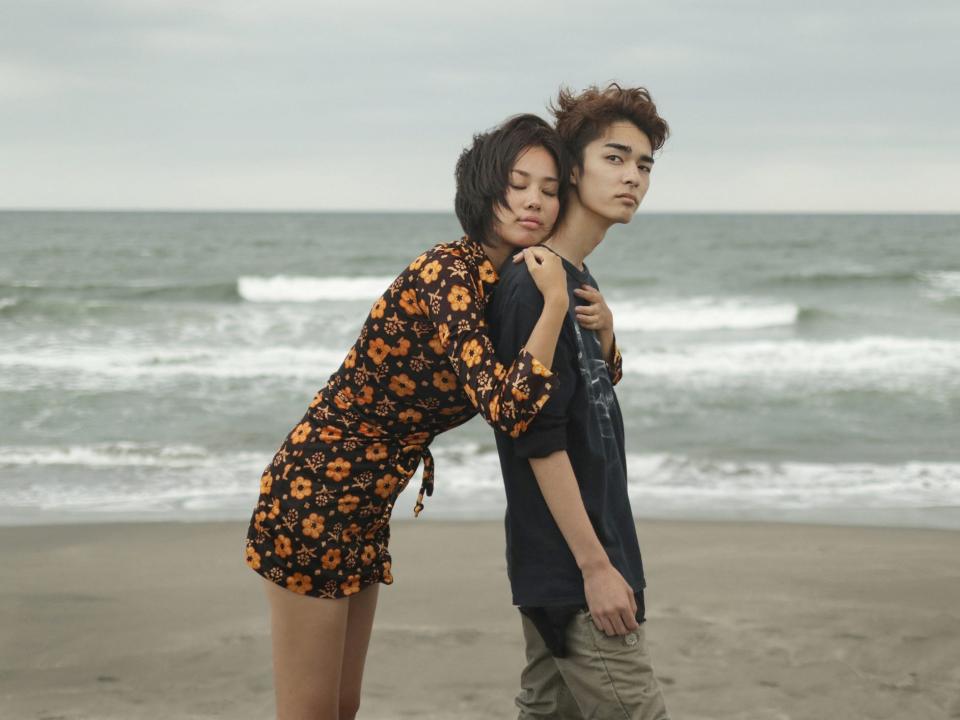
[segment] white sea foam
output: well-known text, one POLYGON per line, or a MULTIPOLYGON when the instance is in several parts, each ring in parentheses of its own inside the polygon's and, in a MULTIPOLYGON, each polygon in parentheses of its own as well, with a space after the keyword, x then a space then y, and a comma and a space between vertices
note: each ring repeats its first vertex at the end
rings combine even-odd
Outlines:
POLYGON ((262 349, 240 348, 183 348, 178 350, 89 348, 81 349, 51 349, 29 353, 0 353, 0 368, 47 371, 43 376, 31 375, 19 377, 23 373, 5 372, 0 380, 0 387, 56 385, 60 386, 90 388, 125 380, 162 380, 187 376, 196 376, 226 379, 235 378, 275 377, 324 379, 339 366, 346 354, 346 348, 337 351, 318 348, 266 347, 262 349))
POLYGON ((385 276, 370 276, 348 277, 338 276, 322 277, 277 275, 270 277, 244 276, 237 279, 237 293, 245 300, 253 302, 300 302, 337 301, 373 301, 385 291, 393 281, 395 277, 385 276))
MULTIPOLYGON (((960 377, 960 341, 894 337, 867 337, 851 340, 817 342, 796 340, 647 346, 621 342, 627 374, 695 387, 742 384, 772 386, 815 381, 822 388, 881 388, 889 390, 925 388, 936 392, 939 383, 954 386, 960 377)), ((143 382, 164 382, 189 377, 226 379, 241 378, 263 378, 324 380, 341 364, 347 350, 312 347, 269 346, 262 349, 228 347, 224 348, 136 349, 89 347, 0 353, 0 389, 23 390, 38 387, 65 387, 78 389, 115 388, 143 382)))
POLYGON ((940 272, 931 272, 921 273, 919 277, 923 282, 927 288, 927 294, 936 299, 944 299, 960 297, 960 272, 955 272, 944 271, 940 272))
POLYGON ((751 329, 794 325, 798 319, 799 309, 793 304, 755 299, 695 297, 683 299, 654 299, 623 302, 611 301, 610 306, 617 330, 654 332, 663 331, 692 331, 736 329, 751 329))
POLYGON ((264 464, 268 458, 264 453, 238 452, 225 455, 210 454, 204 447, 186 444, 167 445, 127 442, 63 446, 0 446, 0 466, 69 466, 93 468, 125 468, 134 467, 180 469, 190 468, 197 469, 222 467, 228 465, 264 464))
MULTIPOLYGON (((0 465, 17 474, 16 481, 3 488, 6 508, 47 512, 44 522, 56 521, 56 512, 112 514, 120 519, 149 518, 161 514, 187 520, 214 516, 246 519, 257 498, 260 473, 271 453, 245 451, 212 453, 193 445, 161 446, 131 443, 116 443, 108 445, 0 448, 0 465), (89 470, 89 475, 37 472, 51 466, 89 470)), ((947 462, 863 463, 801 463, 697 459, 671 454, 629 454, 629 493, 634 514, 650 517, 757 511, 949 508, 960 506, 960 464, 947 462)), ((427 500, 425 516, 435 518, 486 518, 503 516, 504 498, 497 452, 466 443, 434 452, 437 464, 436 492, 427 500)), ((411 517, 420 472, 396 504, 395 517, 411 517)), ((0 523, 12 520, 4 514, 0 523)))
POLYGON ((0 299, 0 311, 1 311, 7 308, 16 306, 19 303, 19 299, 15 297, 5 297, 0 299))
POLYGON ((960 341, 880 336, 850 340, 818 342, 795 340, 697 344, 662 348, 626 347, 623 351, 625 370, 662 381, 680 382, 693 386, 708 384, 741 383, 800 382, 812 379, 845 387, 880 386, 892 389, 940 379, 951 382, 960 376, 960 341))

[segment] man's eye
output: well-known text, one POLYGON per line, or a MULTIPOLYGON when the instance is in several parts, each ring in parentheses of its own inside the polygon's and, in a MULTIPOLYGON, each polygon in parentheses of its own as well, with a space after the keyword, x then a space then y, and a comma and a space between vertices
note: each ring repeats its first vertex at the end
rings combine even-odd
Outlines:
POLYGON ((612 162, 618 163, 622 163, 622 159, 620 156, 614 155, 608 155, 606 158, 612 162))
POLYGON ((652 169, 652 168, 648 166, 643 165, 639 165, 638 167, 641 172, 651 173, 652 169))

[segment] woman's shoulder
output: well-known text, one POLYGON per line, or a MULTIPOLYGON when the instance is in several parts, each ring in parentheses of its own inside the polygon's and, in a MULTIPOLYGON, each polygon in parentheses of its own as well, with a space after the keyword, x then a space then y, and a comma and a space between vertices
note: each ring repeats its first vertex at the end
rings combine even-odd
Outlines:
POLYGON ((422 253, 410 264, 408 269, 419 273, 423 280, 430 283, 444 278, 465 280, 469 276, 487 283, 495 282, 497 278, 495 272, 481 247, 473 247, 474 243, 465 238, 454 241, 438 244, 422 253))

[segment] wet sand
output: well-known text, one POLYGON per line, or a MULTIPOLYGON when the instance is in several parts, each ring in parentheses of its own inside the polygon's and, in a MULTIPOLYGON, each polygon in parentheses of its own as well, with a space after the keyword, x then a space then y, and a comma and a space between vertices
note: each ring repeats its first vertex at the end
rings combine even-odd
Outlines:
MULTIPOLYGON (((641 521, 639 531, 647 573, 648 642, 674 720, 920 719, 960 718, 960 532, 772 524, 641 521)), ((0 528, 3 556, 0 598, 0 718, 73 719, 271 718, 273 705, 266 603, 257 576, 242 564, 244 523, 141 524, 0 528)), ((502 526, 495 522, 419 522, 395 523, 392 544, 396 584, 383 589, 366 674, 361 718, 511 718, 523 657, 519 620, 510 603, 504 568, 502 526)))

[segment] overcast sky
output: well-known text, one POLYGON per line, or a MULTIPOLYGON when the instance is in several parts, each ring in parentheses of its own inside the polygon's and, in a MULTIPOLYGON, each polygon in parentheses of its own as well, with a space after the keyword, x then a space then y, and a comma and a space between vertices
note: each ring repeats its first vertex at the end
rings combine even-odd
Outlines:
POLYGON ((542 113, 561 83, 576 88, 612 80, 648 86, 674 133, 658 159, 646 208, 658 211, 960 211, 960 2, 932 0, 914 2, 737 0, 588 2, 391 0, 330 2, 319 0, 3 0, 0 10, 0 207, 450 210, 454 160, 473 134, 521 111, 542 113))

